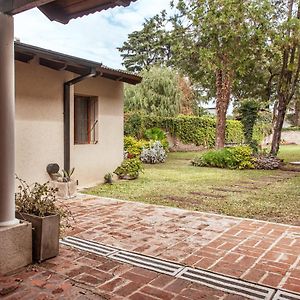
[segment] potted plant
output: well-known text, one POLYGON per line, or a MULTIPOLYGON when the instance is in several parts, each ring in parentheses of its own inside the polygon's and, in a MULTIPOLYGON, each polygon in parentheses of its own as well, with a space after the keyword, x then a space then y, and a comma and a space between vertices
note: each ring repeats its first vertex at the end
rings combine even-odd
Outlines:
POLYGON ((59 171, 59 166, 56 164, 51 164, 47 166, 47 171, 51 178, 51 185, 52 187, 57 189, 57 196, 61 198, 68 199, 74 197, 75 197, 77 189, 77 185, 76 181, 72 179, 72 176, 75 170, 75 168, 70 169, 72 170, 66 171, 68 170, 62 170, 60 174, 59 171), (52 166, 52 168, 49 168, 49 166, 52 166), (56 166, 56 168, 53 168, 53 166, 56 166))
POLYGON ((15 195, 16 207, 16 217, 22 220, 25 220, 32 223, 33 231, 32 242, 33 260, 40 262, 52 257, 58 256, 59 250, 59 237, 65 227, 70 227, 70 220, 72 217, 70 210, 64 205, 58 205, 56 195, 57 190, 49 186, 48 182, 43 184, 35 183, 31 186, 30 186, 23 180, 17 177, 19 182, 18 191, 15 195))
POLYGON ((105 173, 104 179, 104 183, 109 184, 113 184, 113 174, 111 173, 107 173, 106 175, 105 173))
POLYGON ((132 158, 130 159, 125 159, 122 163, 114 172, 118 177, 120 179, 125 179, 130 180, 138 178, 139 174, 139 172, 143 172, 143 166, 141 162, 138 158, 132 158))

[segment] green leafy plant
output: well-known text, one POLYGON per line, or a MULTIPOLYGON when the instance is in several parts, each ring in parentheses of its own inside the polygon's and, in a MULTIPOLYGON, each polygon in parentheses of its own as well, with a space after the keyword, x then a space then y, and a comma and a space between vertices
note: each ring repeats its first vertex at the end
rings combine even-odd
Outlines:
MULTIPOLYGON (((174 117, 163 117, 147 115, 143 115, 138 113, 125 114, 125 135, 129 135, 138 138, 144 135, 145 131, 154 128, 160 128, 165 131, 176 137, 185 144, 190 144, 192 143, 198 146, 203 146, 209 148, 214 147, 215 143, 216 119, 210 116, 191 116, 181 115, 174 117), (137 126, 137 118, 139 126, 137 126), (142 133, 141 130, 145 130, 142 133)), ((234 120, 227 120, 226 125, 226 143, 235 144, 240 144, 244 142, 244 136, 243 125, 240 121, 234 120)), ((256 128, 256 136, 262 137, 259 135, 261 126, 256 128)))
POLYGON ((124 149, 127 158, 136 158, 140 157, 142 151, 145 146, 146 148, 149 144, 150 143, 144 140, 138 140, 131 136, 125 136, 124 139, 124 149))
POLYGON ((63 202, 58 201, 56 195, 57 189, 50 187, 48 182, 41 184, 36 182, 32 185, 28 185, 28 183, 17 176, 16 177, 19 183, 18 188, 18 192, 15 193, 15 197, 16 211, 20 213, 21 216, 23 212, 24 213, 29 214, 41 217, 52 215, 59 215, 61 222, 60 226, 62 231, 66 227, 71 227, 71 220, 75 220, 74 219, 71 212, 63 202))
POLYGON ((253 141, 253 136, 254 126, 258 118, 259 114, 260 106, 259 102, 253 99, 246 99, 244 100, 239 102, 239 105, 237 110, 239 115, 239 117, 243 125, 246 143, 249 144, 252 149, 253 149, 256 153, 258 149, 257 146, 257 142, 253 141))
POLYGON ((159 128, 155 127, 153 128, 149 128, 151 129, 146 130, 144 134, 147 139, 150 140, 160 141, 166 138, 166 135, 164 131, 159 128))
POLYGON ((225 148, 220 150, 212 150, 207 152, 196 158, 192 161, 192 165, 196 166, 205 167, 203 166, 214 167, 234 169, 251 169, 255 167, 254 163, 254 159, 252 155, 252 149, 248 146, 238 146, 234 147, 225 148))
POLYGON ((153 128, 147 129, 144 134, 144 135, 147 140, 154 141, 158 141, 161 143, 165 150, 168 150, 169 145, 167 139, 166 134, 162 129, 155 127, 153 128))
POLYGON ((140 172, 143 172, 143 166, 140 160, 136 158, 131 158, 133 159, 125 159, 122 163, 114 172, 120 179, 134 179, 138 178, 140 172))
POLYGON ((73 179, 71 178, 75 170, 75 168, 71 168, 73 169, 66 171, 68 170, 62 170, 61 173, 58 173, 58 181, 67 182, 69 182, 73 179))
POLYGON ((112 184, 113 182, 113 174, 112 173, 108 173, 106 174, 105 174, 104 178, 104 182, 107 184, 112 184))
POLYGON ((300 127, 298 126, 290 126, 292 127, 284 128, 283 127, 282 131, 300 131, 300 127))

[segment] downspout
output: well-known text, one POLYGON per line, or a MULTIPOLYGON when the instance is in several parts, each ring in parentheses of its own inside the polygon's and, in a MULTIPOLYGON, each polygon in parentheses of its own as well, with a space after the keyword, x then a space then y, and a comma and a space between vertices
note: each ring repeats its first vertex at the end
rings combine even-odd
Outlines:
POLYGON ((96 69, 92 68, 88 74, 77 77, 71 80, 64 83, 64 170, 69 171, 70 169, 70 143, 71 145, 70 136, 70 90, 71 86, 72 86, 86 79, 93 77, 97 75, 96 69))

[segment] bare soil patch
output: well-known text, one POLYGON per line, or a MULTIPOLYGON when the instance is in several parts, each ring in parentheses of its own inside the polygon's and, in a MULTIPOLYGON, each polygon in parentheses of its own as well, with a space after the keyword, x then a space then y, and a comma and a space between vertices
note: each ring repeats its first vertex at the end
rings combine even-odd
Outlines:
POLYGON ((190 192, 190 194, 194 195, 207 197, 212 198, 220 199, 221 198, 225 198, 226 196, 227 195, 214 194, 202 192, 190 192))

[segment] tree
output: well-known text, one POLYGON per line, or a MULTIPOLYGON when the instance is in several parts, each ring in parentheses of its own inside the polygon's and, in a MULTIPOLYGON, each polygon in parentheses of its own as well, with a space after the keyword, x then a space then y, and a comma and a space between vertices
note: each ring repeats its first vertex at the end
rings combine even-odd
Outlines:
POLYGON ((299 85, 298 87, 293 98, 289 104, 287 109, 287 113, 285 118, 292 126, 299 127, 300 125, 300 97, 299 93, 300 93, 299 89, 299 85))
POLYGON ((277 155, 279 148, 281 136, 281 132, 285 116, 288 106, 295 94, 298 84, 300 68, 300 1, 292 0, 288 0, 286 10, 286 20, 279 29, 279 33, 277 37, 277 41, 278 47, 282 50, 281 69, 278 77, 277 86, 277 102, 275 107, 272 145, 270 153, 273 155, 277 155))
POLYGON ((300 98, 296 98, 298 99, 295 99, 293 105, 294 103, 294 111, 292 121, 294 126, 300 126, 300 98))
POLYGON ((253 99, 246 99, 244 100, 239 102, 238 105, 237 111, 239 115, 237 119, 240 119, 244 127, 244 131, 246 143, 256 150, 255 148, 257 148, 257 144, 253 141, 253 132, 254 126, 258 118, 260 107, 260 105, 258 101, 253 99))
POLYGON ((127 85, 125 89, 125 112, 139 111, 147 114, 151 114, 159 116, 175 116, 183 112, 187 113, 191 113, 196 105, 195 98, 193 98, 193 93, 191 87, 186 80, 173 70, 169 68, 163 68, 155 66, 148 70, 144 70, 141 74, 143 77, 142 83, 136 86, 131 86, 127 85))
POLYGON ((157 65, 164 66, 169 65, 172 56, 171 45, 171 33, 165 30, 165 26, 167 22, 166 17, 166 12, 164 11, 159 15, 157 15, 144 22, 142 30, 132 32, 134 33, 129 34, 128 39, 121 47, 117 48, 121 53, 121 57, 123 58, 123 64, 127 70, 134 72, 139 72, 145 69, 149 69, 153 65, 157 65))
POLYGON ((217 119, 216 148, 224 148, 225 138, 226 114, 233 91, 240 79, 256 66, 258 66, 263 57, 263 53, 267 43, 267 34, 269 30, 269 19, 272 8, 268 0, 246 0, 242 1, 236 0, 190 0, 187 5, 185 0, 179 0, 177 6, 179 13, 173 18, 174 26, 177 36, 177 44, 174 48, 174 53, 177 53, 176 61, 181 62, 180 67, 186 71, 193 79, 198 80, 210 87, 213 83, 216 99, 217 119))

